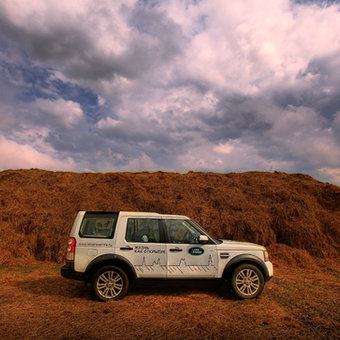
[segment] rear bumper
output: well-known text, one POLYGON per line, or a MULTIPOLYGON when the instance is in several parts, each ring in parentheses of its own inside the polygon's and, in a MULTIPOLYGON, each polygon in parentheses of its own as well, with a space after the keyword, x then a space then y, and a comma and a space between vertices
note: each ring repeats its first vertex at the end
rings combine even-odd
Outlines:
POLYGON ((84 281, 85 279, 85 277, 83 273, 81 273, 74 271, 73 266, 70 266, 70 264, 65 264, 61 269, 61 273, 62 277, 75 280, 84 281))

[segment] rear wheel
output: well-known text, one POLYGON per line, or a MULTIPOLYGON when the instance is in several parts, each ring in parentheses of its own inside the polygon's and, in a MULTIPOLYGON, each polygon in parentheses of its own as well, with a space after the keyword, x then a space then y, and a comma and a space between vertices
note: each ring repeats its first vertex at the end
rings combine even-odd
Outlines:
POLYGON ((99 269, 94 276, 92 281, 94 293, 99 300, 104 301, 117 300, 123 298, 126 294, 128 290, 129 286, 129 281, 127 276, 125 272, 121 269, 117 267, 113 266, 106 266, 99 269))
POLYGON ((262 272, 255 266, 251 264, 242 264, 235 269, 232 275, 231 280, 232 287, 237 296, 244 299, 248 299, 255 298, 260 295, 263 290, 264 286, 264 280, 262 272))

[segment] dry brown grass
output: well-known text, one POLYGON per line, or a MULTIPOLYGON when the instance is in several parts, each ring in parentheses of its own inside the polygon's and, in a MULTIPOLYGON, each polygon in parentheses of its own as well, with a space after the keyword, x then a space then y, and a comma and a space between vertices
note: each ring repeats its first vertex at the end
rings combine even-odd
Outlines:
POLYGON ((286 253, 284 245, 294 249, 288 261, 313 261, 308 255, 320 257, 335 257, 339 256, 340 202, 340 187, 319 182, 308 176, 296 174, 251 172, 239 174, 190 173, 184 174, 159 172, 153 173, 109 173, 103 174, 52 172, 39 170, 0 171, 0 264, 23 264, 35 260, 62 262, 71 225, 78 210, 104 210, 113 211, 126 210, 181 214, 190 216, 216 237, 256 242, 270 247, 274 253, 281 251, 286 253))

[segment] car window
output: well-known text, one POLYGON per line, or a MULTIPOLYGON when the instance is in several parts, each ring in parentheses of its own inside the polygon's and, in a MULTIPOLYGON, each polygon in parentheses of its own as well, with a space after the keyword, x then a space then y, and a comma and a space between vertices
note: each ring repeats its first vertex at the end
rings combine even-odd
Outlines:
POLYGON ((128 220, 126 232, 126 241, 131 242, 156 243, 160 243, 160 238, 159 219, 137 218, 129 218, 128 220))
POLYGON ((202 234, 197 229, 186 220, 166 219, 165 222, 168 238, 170 243, 177 243, 198 244, 199 242, 199 236, 202 234))
POLYGON ((112 238, 113 236, 117 220, 118 214, 108 214, 90 213, 86 213, 84 217, 80 228, 79 235, 80 237, 89 238, 112 238))

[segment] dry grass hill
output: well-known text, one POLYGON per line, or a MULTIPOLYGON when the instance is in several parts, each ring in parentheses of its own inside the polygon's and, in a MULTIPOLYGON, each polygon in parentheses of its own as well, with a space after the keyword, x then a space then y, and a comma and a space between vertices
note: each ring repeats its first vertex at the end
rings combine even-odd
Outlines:
POLYGON ((319 182, 306 175, 296 174, 255 172, 222 174, 195 172, 184 174, 160 172, 122 173, 83 173, 55 172, 34 169, 30 170, 9 170, 0 172, 0 264, 24 264, 34 260, 50 261, 62 263, 68 236, 73 220, 78 210, 100 210, 117 211, 121 210, 142 211, 151 211, 187 215, 196 221, 215 237, 256 242, 268 246, 277 261, 307 265, 320 258, 327 257, 337 258, 339 254, 340 206, 340 187, 333 185, 319 182))

